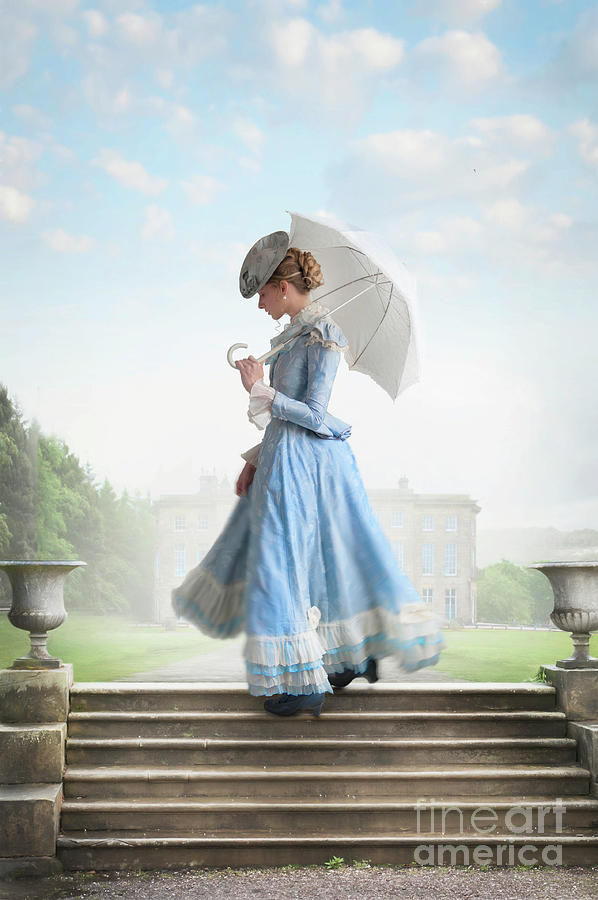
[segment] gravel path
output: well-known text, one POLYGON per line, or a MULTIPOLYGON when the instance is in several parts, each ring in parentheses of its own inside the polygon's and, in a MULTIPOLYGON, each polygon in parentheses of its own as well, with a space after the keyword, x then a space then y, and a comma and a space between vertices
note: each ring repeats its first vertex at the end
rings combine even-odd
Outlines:
MULTIPOLYGON (((155 682, 159 681, 172 682, 245 682, 246 678, 243 651, 244 638, 232 641, 222 642, 222 649, 161 667, 133 674, 121 680, 137 682, 155 682)), ((396 682, 405 681, 413 682, 464 681, 439 670, 434 666, 412 673, 402 671, 397 664, 396 658, 390 657, 379 661, 379 676, 382 681, 396 682)))
POLYGON ((382 898, 399 898, 403 900, 419 900, 436 897, 440 900, 545 900, 594 900, 598 895, 598 867, 587 868, 477 869, 371 867, 367 869, 343 868, 329 872, 321 867, 298 869, 261 870, 257 869, 123 874, 72 873, 36 881, 26 880, 0 883, 0 900, 138 900, 257 900, 309 900, 372 900, 382 898))

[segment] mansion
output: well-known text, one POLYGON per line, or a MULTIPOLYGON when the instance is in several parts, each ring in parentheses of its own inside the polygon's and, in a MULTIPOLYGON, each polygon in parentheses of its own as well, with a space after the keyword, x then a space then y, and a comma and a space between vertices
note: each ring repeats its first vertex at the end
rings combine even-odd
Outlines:
MULTIPOLYGON (((410 489, 407 478, 400 478, 397 488, 367 490, 370 503, 401 567, 421 596, 446 623, 470 624, 476 621, 476 517, 481 508, 466 494, 419 494, 410 489)), ((187 572, 198 564, 219 535, 237 499, 234 488, 226 478, 219 480, 216 476, 201 475, 199 492, 194 494, 163 496, 153 504, 156 526, 155 580, 153 606, 155 622, 163 622, 173 618, 170 592, 182 582, 187 572)))

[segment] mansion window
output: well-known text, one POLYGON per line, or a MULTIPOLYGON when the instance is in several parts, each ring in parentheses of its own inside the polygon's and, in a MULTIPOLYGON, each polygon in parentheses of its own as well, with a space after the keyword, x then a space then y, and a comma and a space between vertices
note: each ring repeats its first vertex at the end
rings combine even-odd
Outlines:
POLYGON ((184 531, 186 526, 185 515, 178 515, 174 517, 174 531, 184 531))
POLYGON ((208 517, 203 515, 199 515, 198 520, 198 529, 207 529, 208 527, 208 517))
POLYGON ((391 513, 391 527, 403 527, 404 522, 403 519, 403 510, 393 510, 391 513))
POLYGON ((446 523, 445 530, 448 531, 457 531, 457 517, 455 513, 451 515, 447 515, 446 519, 446 523))
POLYGON ((423 601, 428 604, 432 604, 434 600, 434 589, 429 587, 423 589, 422 594, 423 601))
POLYGON ((186 573, 186 549, 185 545, 175 545, 174 550, 174 571, 175 577, 183 577, 186 573))
POLYGON ((404 561, 404 541, 394 540, 390 542, 394 553, 394 554, 400 566, 403 567, 404 561))
POLYGON ((422 530, 427 532, 434 531, 434 515, 423 515, 423 523, 422 530))
POLYGON ((456 618, 457 611, 456 610, 456 588, 450 588, 445 590, 445 618, 449 621, 456 618))
POLYGON ((426 543, 422 545, 422 575, 434 575, 434 545, 431 543, 426 543))
POLYGON ((457 547, 456 543, 447 543, 445 547, 445 570, 444 574, 448 576, 457 575, 457 547))

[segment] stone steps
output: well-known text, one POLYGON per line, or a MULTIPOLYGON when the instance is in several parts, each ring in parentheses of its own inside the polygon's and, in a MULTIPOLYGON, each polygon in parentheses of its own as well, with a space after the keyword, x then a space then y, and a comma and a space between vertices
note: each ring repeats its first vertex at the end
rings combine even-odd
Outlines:
POLYGON ((252 833, 228 837, 208 838, 183 835, 162 837, 119 833, 72 833, 58 838, 58 853, 65 868, 86 870, 167 869, 191 868, 203 866, 266 866, 296 864, 307 865, 322 864, 334 856, 341 857, 347 862, 366 859, 375 864, 409 865, 416 861, 439 865, 495 864, 500 865, 582 865, 595 864, 598 857, 598 836, 579 835, 537 836, 531 841, 529 835, 517 836, 510 833, 484 836, 482 842, 479 835, 460 835, 457 840, 436 834, 355 836, 339 829, 329 836, 301 837, 264 836, 252 833))
POLYGON ((369 835, 395 833, 439 832, 452 835, 501 832, 526 828, 531 836, 548 832, 593 833, 598 827, 598 800, 586 797, 569 797, 556 804, 554 797, 493 799, 491 810, 486 797, 481 796, 458 802, 458 806, 447 802, 419 802, 415 799, 399 801, 382 799, 338 802, 321 799, 317 802, 293 801, 262 802, 231 800, 209 801, 194 799, 136 801, 133 805, 130 800, 68 800, 63 803, 62 826, 64 831, 151 832, 156 835, 181 834, 215 837, 226 834, 254 834, 286 836, 326 835, 334 832, 341 820, 347 833, 369 835))
POLYGON ((537 864, 555 864, 541 854, 557 854, 565 864, 598 864, 598 799, 589 796, 590 773, 577 763, 576 741, 567 736, 566 718, 555 709, 555 690, 546 684, 401 683, 352 686, 327 698, 321 718, 303 715, 283 719, 264 714, 263 699, 250 696, 243 684, 90 684, 74 685, 69 719, 59 855, 66 868, 123 869, 323 863, 333 856, 382 863, 411 863, 424 844, 433 864, 530 864, 519 855, 532 845, 537 864), (456 858, 437 859, 443 845, 461 847, 456 858), (482 844, 486 859, 471 858, 482 844))
POLYGON ((69 719, 69 735, 74 738, 129 738, 133 737, 194 738, 277 738, 291 736, 331 738, 366 737, 406 738, 501 737, 566 737, 567 720, 563 713, 555 711, 487 711, 466 712, 426 711, 327 712, 318 719, 309 714, 277 719, 267 713, 253 710, 216 712, 210 711, 151 712, 114 710, 108 711, 72 712, 69 719))
MULTIPOLYGON (((424 711, 464 712, 502 710, 555 711, 555 690, 549 685, 532 683, 404 682, 395 684, 379 683, 365 687, 353 685, 326 698, 323 712, 424 711)), ((71 693, 71 711, 178 711, 231 712, 243 710, 263 711, 263 698, 250 696, 245 685, 229 683, 149 683, 114 682, 74 684, 71 693)))
POLYGON ((566 765, 576 761, 576 741, 569 738, 454 738, 445 740, 419 739, 330 740, 315 738, 258 740, 236 739, 148 738, 94 739, 70 738, 67 744, 67 764, 82 766, 140 765, 155 766, 194 766, 249 765, 260 766, 335 765, 389 767, 412 765, 470 764, 553 765, 566 765))
POLYGON ((312 765, 298 768, 251 768, 246 766, 193 768, 187 767, 152 768, 140 767, 96 767, 88 769, 69 766, 65 774, 64 789, 66 799, 122 798, 141 799, 211 798, 220 800, 233 796, 239 800, 253 799, 338 800, 355 799, 441 797, 466 800, 472 795, 491 797, 517 796, 527 798, 588 795, 590 772, 578 766, 492 766, 427 766, 420 768, 406 766, 399 770, 318 766, 312 765))

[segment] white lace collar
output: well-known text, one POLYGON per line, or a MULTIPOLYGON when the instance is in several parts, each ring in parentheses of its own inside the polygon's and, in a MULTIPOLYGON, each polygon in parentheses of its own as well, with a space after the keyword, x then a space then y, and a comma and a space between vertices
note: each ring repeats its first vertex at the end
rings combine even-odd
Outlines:
POLYGON ((301 310, 291 318, 289 323, 284 326, 284 330, 297 325, 310 324, 318 319, 329 310, 316 300, 301 310))

